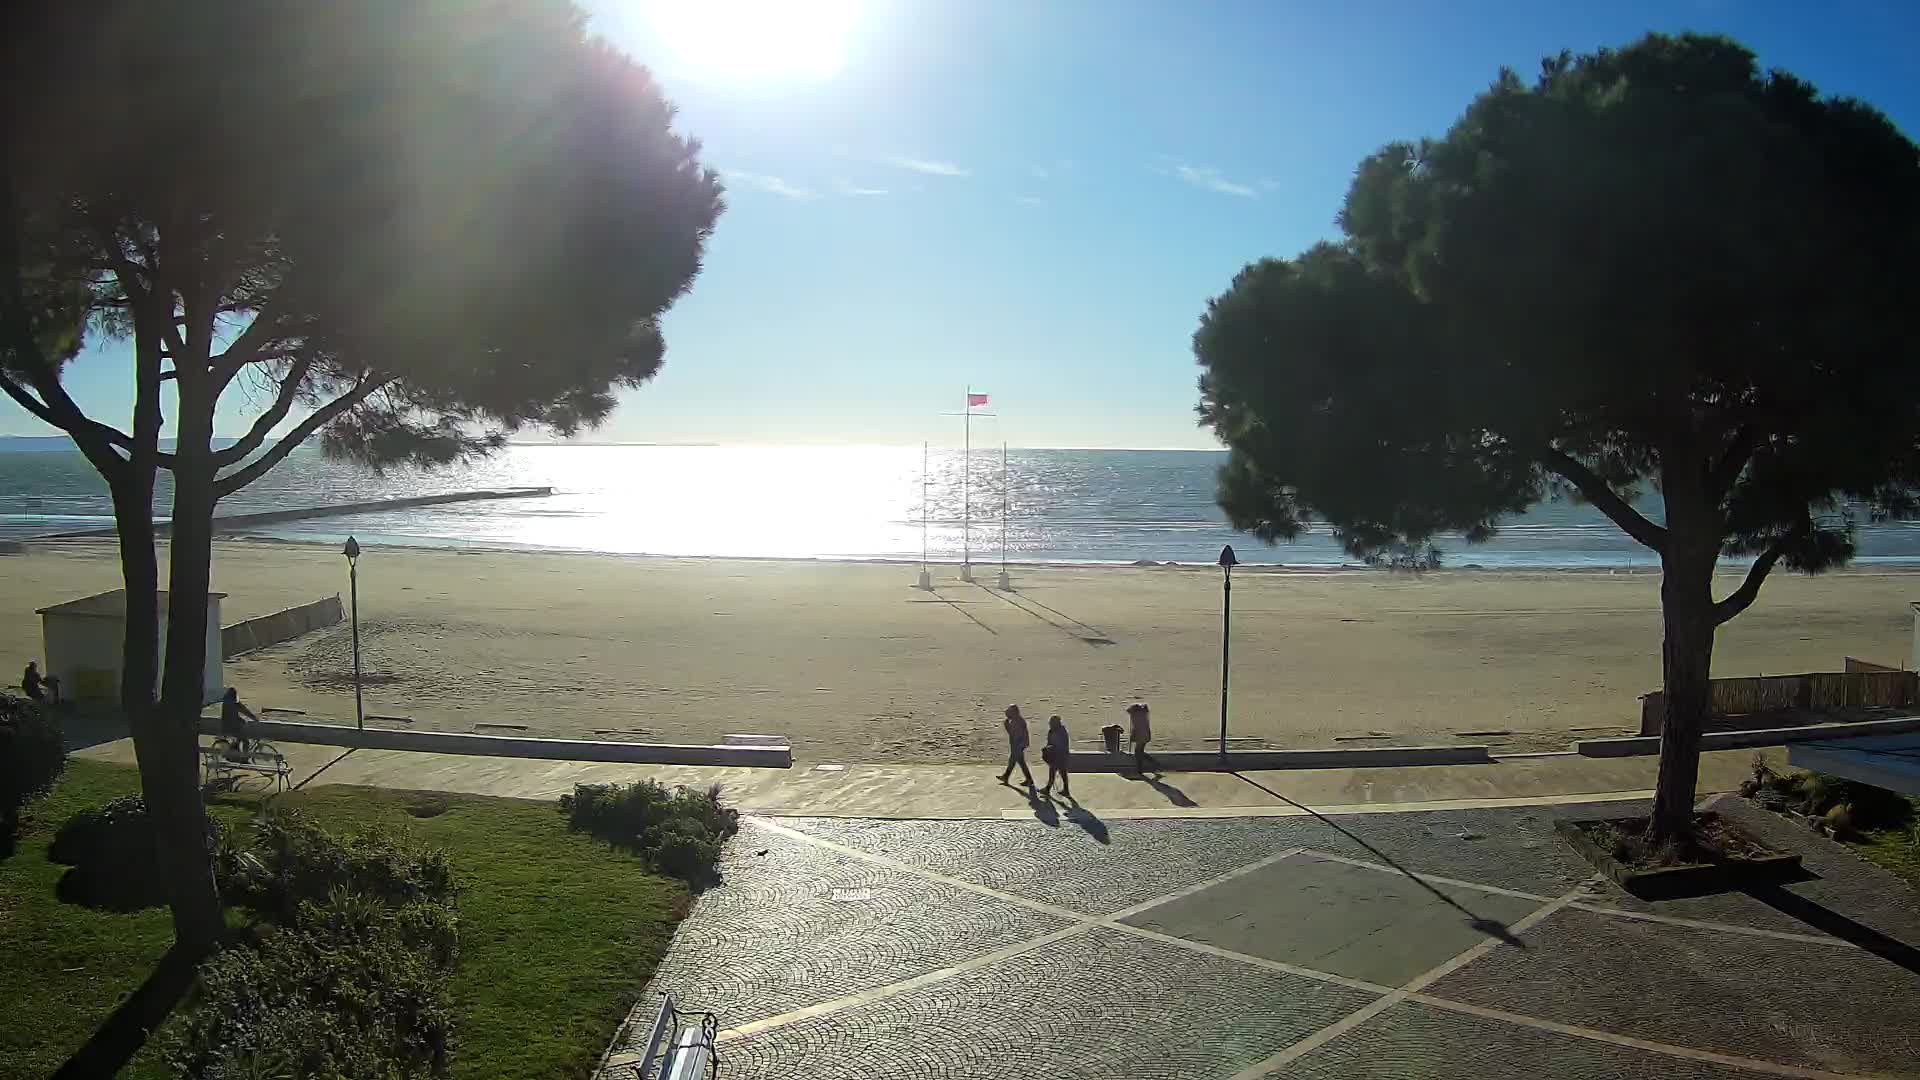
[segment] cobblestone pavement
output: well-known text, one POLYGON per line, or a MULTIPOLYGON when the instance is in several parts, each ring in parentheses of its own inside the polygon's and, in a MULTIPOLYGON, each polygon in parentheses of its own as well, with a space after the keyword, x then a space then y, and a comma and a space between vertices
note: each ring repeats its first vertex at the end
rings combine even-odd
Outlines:
MULTIPOLYGON (((1912 889, 1843 849, 1745 806, 1725 808, 1753 830, 1802 852, 1811 877, 1772 896, 1729 894, 1648 904, 1600 880, 1551 830, 1555 817, 1623 816, 1636 808, 1619 802, 1601 807, 1512 808, 1318 818, 1091 820, 882 821, 749 818, 723 864, 724 881, 699 899, 634 1016, 649 1019, 660 994, 720 1016, 721 1077, 761 1080, 909 1080, 1040 1075, 1086 1080, 1419 1077, 1536 1078, 1920 1075, 1920 963, 1920 903, 1912 889)), ((643 1018, 614 1047, 605 1076, 631 1080, 643 1018)))

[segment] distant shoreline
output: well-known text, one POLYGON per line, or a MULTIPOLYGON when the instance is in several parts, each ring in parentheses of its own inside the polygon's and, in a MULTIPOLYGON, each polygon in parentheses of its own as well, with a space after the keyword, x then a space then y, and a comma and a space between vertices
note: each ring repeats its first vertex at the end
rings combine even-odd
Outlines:
MULTIPOLYGON (((921 559, 905 557, 867 557, 661 554, 487 544, 386 544, 377 539, 361 542, 366 550, 477 556, 549 556, 698 564, 768 564, 788 566, 922 566, 921 559)), ((1480 574, 1504 577, 1529 574, 1555 576, 1659 576, 1659 566, 1625 564, 1493 566, 1464 562, 1418 572, 1352 562, 1340 564, 1239 564, 1235 575, 1404 579, 1410 581, 1480 574)), ((1190 572, 1217 572, 1212 562, 1008 559, 1008 570, 1091 569, 1190 572)), ((215 543, 332 550, 338 546, 331 541, 285 538, 243 533, 217 533, 215 543)), ((1884 562, 1862 561, 1825 571, 1820 576, 1843 574, 1878 576, 1920 575, 1920 562, 1884 562)), ((113 542, 105 536, 56 536, 21 539, 27 547, 66 548, 105 546, 113 542)), ((972 562, 979 583, 988 587, 1002 564, 997 559, 972 562)), ((935 572, 959 570, 958 560, 930 559, 924 564, 935 572)), ((1723 575, 1743 574, 1745 564, 1723 560, 1716 572, 1723 575)))

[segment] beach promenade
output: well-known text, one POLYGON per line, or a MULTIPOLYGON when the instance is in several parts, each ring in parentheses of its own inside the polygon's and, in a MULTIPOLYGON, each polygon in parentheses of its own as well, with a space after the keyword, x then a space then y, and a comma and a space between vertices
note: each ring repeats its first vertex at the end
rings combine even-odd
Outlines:
MULTIPOLYGON (((935 591, 913 589, 915 565, 667 559, 370 547, 360 560, 360 617, 369 722, 435 730, 666 742, 711 742, 730 732, 786 735, 801 763, 955 764, 1003 758, 1000 708, 1018 702, 1037 725, 1059 712, 1079 743, 1091 742, 1135 698, 1150 701, 1161 746, 1206 746, 1218 735, 1220 580, 1214 568, 1015 567, 1013 593, 957 582, 950 567, 935 567, 935 591)), ((1639 573, 1446 570, 1419 577, 1382 571, 1242 572, 1235 577, 1232 736, 1291 748, 1484 742, 1499 752, 1565 749, 1574 738, 1637 733, 1640 695, 1659 686, 1658 575, 1639 573)), ((1896 664, 1909 652, 1909 606, 1920 586, 1913 574, 1850 571, 1813 578, 1777 573, 1757 605, 1719 631, 1713 672, 1720 677, 1837 669, 1846 654, 1896 664)), ((224 676, 256 710, 296 710, 280 718, 352 723, 353 687, 349 628, 344 624, 227 662, 224 676)), ((110 543, 45 544, 0 560, 0 660, 12 674, 41 652, 37 607, 120 586, 110 543)), ((229 623, 346 591, 346 563, 335 548, 263 541, 217 543, 212 576, 229 623)))

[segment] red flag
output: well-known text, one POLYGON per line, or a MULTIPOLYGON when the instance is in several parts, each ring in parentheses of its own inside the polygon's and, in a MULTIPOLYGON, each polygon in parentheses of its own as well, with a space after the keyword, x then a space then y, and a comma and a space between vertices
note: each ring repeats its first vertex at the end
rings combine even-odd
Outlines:
POLYGON ((988 404, 988 394, 984 393, 967 393, 967 404, 969 407, 988 404))

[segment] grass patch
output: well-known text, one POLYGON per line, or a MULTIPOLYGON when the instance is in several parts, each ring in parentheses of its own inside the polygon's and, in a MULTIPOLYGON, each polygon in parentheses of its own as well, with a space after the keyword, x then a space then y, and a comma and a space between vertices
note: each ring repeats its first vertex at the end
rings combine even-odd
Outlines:
POLYGON ((1900 877, 1916 889, 1920 889, 1920 828, 1887 827, 1866 830, 1843 842, 1857 853, 1900 877))
MULTIPOLYGON (((683 883, 648 873, 640 861, 585 834, 570 832, 551 802, 325 787, 281 796, 277 805, 295 809, 321 827, 345 833, 381 824, 446 851, 456 875, 461 955, 450 986, 458 1018, 451 1075, 460 1079, 586 1077, 658 961, 689 901, 683 883)), ((53 890, 66 868, 46 861, 46 846, 59 823, 75 811, 138 791, 137 774, 131 769, 74 759, 52 795, 28 806, 18 852, 0 865, 0 1001, 0 1079, 43 1077, 57 1067, 152 969, 172 939, 164 908, 117 915, 60 903, 53 890)), ((144 1080, 168 1076, 151 1043, 121 1076, 144 1080)), ((251 800, 224 798, 209 811, 237 826, 252 818, 251 800)))

